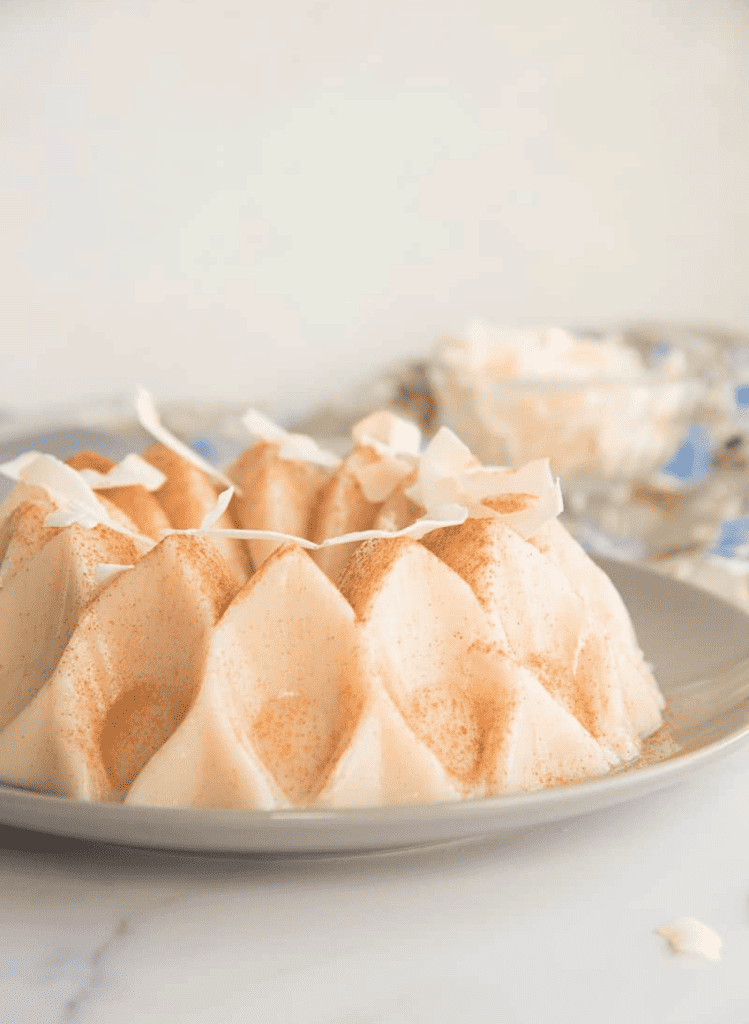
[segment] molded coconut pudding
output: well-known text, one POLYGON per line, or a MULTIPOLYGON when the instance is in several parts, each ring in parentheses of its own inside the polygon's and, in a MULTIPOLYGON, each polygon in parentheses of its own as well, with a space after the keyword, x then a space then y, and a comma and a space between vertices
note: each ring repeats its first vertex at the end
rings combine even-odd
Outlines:
POLYGON ((456 800, 535 790, 604 775, 639 756, 641 741, 662 725, 663 698, 645 662, 624 604, 610 581, 560 524, 561 492, 545 459, 515 469, 482 465, 452 431, 442 428, 424 449, 417 427, 387 412, 377 412, 354 427, 351 450, 343 460, 251 411, 244 419, 251 445, 221 473, 168 433, 144 392, 138 402, 140 420, 156 439, 152 447, 117 464, 91 452, 80 453, 66 463, 32 451, 1 468, 18 483, 0 509, 0 780, 73 799, 160 806, 241 808, 350 807, 456 800))

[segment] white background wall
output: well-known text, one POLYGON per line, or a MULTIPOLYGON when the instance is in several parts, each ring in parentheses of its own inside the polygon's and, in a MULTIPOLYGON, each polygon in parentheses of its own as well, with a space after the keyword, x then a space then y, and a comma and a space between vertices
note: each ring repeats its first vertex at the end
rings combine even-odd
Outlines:
POLYGON ((503 322, 585 320, 647 315, 747 325, 749 313, 749 4, 741 0, 337 0, 3 0, 0 20, 0 404, 26 407, 122 391, 143 380, 161 397, 274 397, 280 411, 299 410, 394 357, 428 349, 436 336, 476 315, 503 322))

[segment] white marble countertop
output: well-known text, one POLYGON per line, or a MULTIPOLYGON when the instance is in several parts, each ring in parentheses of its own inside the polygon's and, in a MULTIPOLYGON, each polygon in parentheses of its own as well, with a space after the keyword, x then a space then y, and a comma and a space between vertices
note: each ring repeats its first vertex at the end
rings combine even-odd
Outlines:
POLYGON ((564 1021, 628 1024, 632 1021, 743 1024, 749 1019, 749 825, 749 750, 744 750, 681 785, 620 807, 502 840, 372 857, 293 860, 208 858, 170 855, 93 845, 0 826, 0 1006, 3 1020, 17 1024, 196 1021, 325 1024, 432 1024, 564 1021), (715 928, 724 942, 721 962, 674 955, 654 930, 688 914, 715 928))

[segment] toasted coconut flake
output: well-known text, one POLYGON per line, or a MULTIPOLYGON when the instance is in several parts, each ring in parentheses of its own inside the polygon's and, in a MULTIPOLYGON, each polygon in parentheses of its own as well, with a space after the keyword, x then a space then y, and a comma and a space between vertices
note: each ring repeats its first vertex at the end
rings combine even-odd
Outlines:
POLYGON ((482 466, 452 431, 444 427, 439 430, 421 458, 417 482, 405 492, 406 496, 432 514, 434 509, 446 504, 464 506, 467 516, 482 518, 498 514, 526 540, 564 509, 559 481, 552 474, 548 459, 535 460, 516 470, 506 467, 482 466))
POLYGON ((131 453, 105 473, 90 469, 79 470, 82 477, 93 490, 100 490, 137 485, 143 486, 149 492, 157 491, 164 483, 167 477, 154 466, 147 462, 138 455, 131 453))
POLYGON ((376 455, 370 462, 352 462, 350 467, 368 503, 381 503, 387 500, 394 491, 413 471, 418 462, 418 453, 421 442, 421 432, 416 425, 388 411, 380 410, 358 422, 352 429, 352 438, 357 448, 370 448, 376 455))
POLYGON ((170 534, 205 535, 244 540, 268 540, 280 542, 293 542, 308 550, 316 550, 349 543, 381 538, 409 537, 418 540, 435 529, 463 524, 467 516, 467 509, 449 504, 435 509, 432 517, 425 516, 399 531, 375 530, 360 531, 326 539, 318 544, 305 538, 270 530, 226 529, 216 528, 212 525, 205 525, 216 521, 226 506, 219 507, 229 491, 225 491, 220 495, 216 507, 207 514, 200 528, 164 531, 164 535, 170 534))
POLYGON ((332 468, 336 467, 342 462, 338 456, 322 448, 308 435, 290 433, 283 429, 268 417, 251 408, 242 418, 242 423, 253 437, 274 443, 279 445, 278 457, 293 461, 303 461, 332 468))
POLYGON ((181 441, 162 424, 152 398, 144 388, 138 388, 135 404, 136 414, 141 425, 156 440, 205 473, 215 481, 227 487, 232 486, 232 482, 214 466, 181 441))
POLYGON ((219 494, 216 504, 213 509, 208 511, 201 523, 201 530, 211 530, 219 521, 226 512, 229 506, 232 497, 236 488, 232 486, 226 489, 219 494))
POLYGON ((29 452, 10 462, 0 465, 0 472, 21 483, 42 488, 49 496, 57 507, 45 517, 44 526, 49 527, 65 527, 76 523, 87 528, 103 525, 128 536, 146 540, 110 516, 109 512, 98 499, 90 486, 79 472, 52 456, 35 452, 29 452))

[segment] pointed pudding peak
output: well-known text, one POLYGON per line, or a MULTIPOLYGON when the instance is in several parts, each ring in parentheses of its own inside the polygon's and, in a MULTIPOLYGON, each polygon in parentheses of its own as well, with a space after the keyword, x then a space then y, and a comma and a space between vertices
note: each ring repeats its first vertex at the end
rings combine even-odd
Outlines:
MULTIPOLYGON (((154 444, 143 453, 143 458, 162 472, 166 478, 165 482, 155 495, 172 526, 179 530, 199 528, 206 515, 215 508, 218 496, 218 490, 209 477, 199 468, 170 448, 162 444, 154 444)), ((247 580, 250 570, 246 549, 241 541, 223 537, 212 537, 211 541, 225 560, 239 587, 247 580)), ((236 524, 229 512, 224 512, 216 525, 221 528, 234 528, 236 524)))

